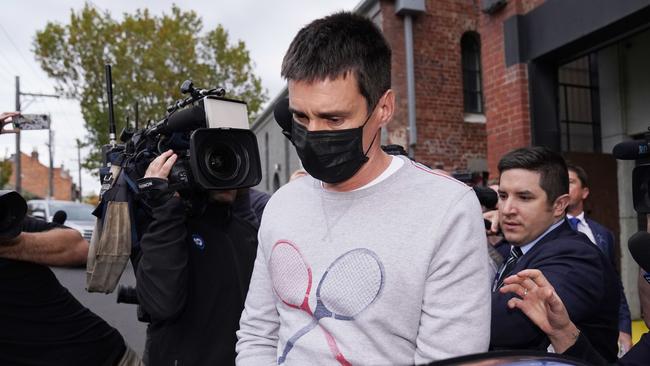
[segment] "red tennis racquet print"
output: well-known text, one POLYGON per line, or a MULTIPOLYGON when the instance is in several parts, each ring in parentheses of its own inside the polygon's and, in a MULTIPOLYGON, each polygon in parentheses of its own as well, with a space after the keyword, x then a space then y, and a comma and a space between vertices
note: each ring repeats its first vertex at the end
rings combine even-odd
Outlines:
POLYGON ((341 365, 350 365, 340 351, 333 336, 319 324, 320 319, 328 317, 340 320, 354 320, 357 315, 363 311, 377 299, 384 285, 384 270, 383 265, 375 253, 365 248, 359 248, 351 250, 343 254, 333 261, 322 276, 316 292, 317 304, 313 312, 309 305, 309 298, 312 285, 312 270, 295 244, 287 241, 279 241, 273 246, 269 264, 274 290, 283 303, 290 307, 305 311, 312 318, 311 322, 294 334, 287 342, 281 355, 278 360, 278 364, 284 363, 288 354, 299 339, 318 325, 323 330, 331 353, 341 365))

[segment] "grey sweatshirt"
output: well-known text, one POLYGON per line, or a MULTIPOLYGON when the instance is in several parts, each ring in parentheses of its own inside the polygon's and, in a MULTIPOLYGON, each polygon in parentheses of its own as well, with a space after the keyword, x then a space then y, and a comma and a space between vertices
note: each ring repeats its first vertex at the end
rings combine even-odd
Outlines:
POLYGON ((330 365, 334 364, 373 365, 399 365, 416 364, 488 350, 490 329, 490 299, 488 263, 485 234, 479 203, 472 190, 454 179, 434 173, 406 159, 401 168, 378 184, 353 192, 334 192, 325 190, 318 181, 310 177, 301 178, 284 186, 273 195, 265 210, 260 229, 258 252, 244 310, 241 317, 237 349, 237 365, 330 365))

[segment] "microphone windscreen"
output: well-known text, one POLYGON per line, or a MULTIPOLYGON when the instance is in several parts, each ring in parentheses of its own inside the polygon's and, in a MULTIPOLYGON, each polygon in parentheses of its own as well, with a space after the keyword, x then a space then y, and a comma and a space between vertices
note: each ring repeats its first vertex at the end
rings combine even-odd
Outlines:
POLYGON ((292 118, 292 114, 289 110, 289 98, 283 98, 276 103, 274 109, 274 117, 276 121, 283 131, 288 133, 290 137, 291 130, 292 118))
POLYGON ((639 266, 646 271, 650 271, 650 233, 643 231, 639 231, 630 237, 628 241, 628 248, 632 256, 639 266))
POLYGON ((52 219, 52 222, 57 224, 62 225, 64 224, 67 218, 67 216, 66 212, 62 210, 59 210, 55 212, 52 219))
POLYGON ((634 160, 649 156, 650 156, 650 152, 648 148, 648 143, 644 140, 634 140, 630 141, 625 141, 618 144, 614 146, 612 153, 616 159, 623 160, 634 160))

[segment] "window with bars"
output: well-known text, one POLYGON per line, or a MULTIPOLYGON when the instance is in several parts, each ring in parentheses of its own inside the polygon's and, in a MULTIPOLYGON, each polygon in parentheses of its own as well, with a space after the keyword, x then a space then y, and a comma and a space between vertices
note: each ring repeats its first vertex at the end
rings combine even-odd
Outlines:
POLYGON ((462 67, 463 75, 464 111, 467 113, 484 114, 483 101, 482 81, 481 72, 480 45, 480 38, 478 34, 474 32, 466 32, 461 38, 462 67))
POLYGON ((561 143, 562 150, 566 152, 591 152, 598 153, 602 152, 599 96, 597 59, 596 54, 591 54, 563 65, 558 68, 558 103, 561 143))

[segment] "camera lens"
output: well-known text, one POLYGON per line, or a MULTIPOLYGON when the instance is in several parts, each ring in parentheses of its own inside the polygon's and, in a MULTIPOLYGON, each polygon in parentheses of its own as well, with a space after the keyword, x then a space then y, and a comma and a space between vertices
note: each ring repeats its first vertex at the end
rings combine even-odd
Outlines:
POLYGON ((238 175, 241 164, 241 158, 229 144, 221 142, 212 147, 205 156, 205 166, 208 174, 217 179, 223 181, 234 179, 238 175))
POLYGON ((261 174, 257 144, 254 134, 249 130, 213 128, 199 129, 193 132, 190 139, 190 145, 189 160, 193 178, 199 187, 208 190, 234 189, 252 186, 258 184, 261 174))

